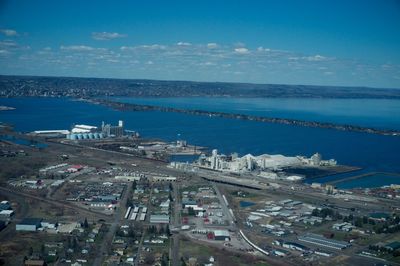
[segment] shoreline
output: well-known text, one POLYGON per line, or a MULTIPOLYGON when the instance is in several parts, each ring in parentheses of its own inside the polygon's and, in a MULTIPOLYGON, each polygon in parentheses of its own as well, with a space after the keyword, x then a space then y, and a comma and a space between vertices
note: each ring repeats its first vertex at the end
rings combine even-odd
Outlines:
POLYGON ((399 137, 400 135, 400 130, 389 130, 366 127, 351 125, 337 124, 325 122, 307 121, 303 120, 280 118, 269 117, 231 113, 200 110, 183 109, 179 108, 136 104, 115 102, 102 99, 87 99, 87 102, 95 104, 100 104, 121 111, 151 111, 170 112, 201 116, 218 117, 232 119, 252 121, 267 123, 283 124, 307 127, 321 128, 332 129, 342 131, 356 132, 380 135, 399 137))

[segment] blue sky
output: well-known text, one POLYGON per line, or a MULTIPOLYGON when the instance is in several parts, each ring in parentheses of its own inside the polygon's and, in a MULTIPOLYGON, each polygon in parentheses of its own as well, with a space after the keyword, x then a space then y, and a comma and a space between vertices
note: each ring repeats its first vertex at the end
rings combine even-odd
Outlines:
POLYGON ((174 1, 34 1, 0 1, 0 74, 132 78, 180 80, 248 82, 262 83, 336 85, 400 88, 400 1, 327 1, 174 1))

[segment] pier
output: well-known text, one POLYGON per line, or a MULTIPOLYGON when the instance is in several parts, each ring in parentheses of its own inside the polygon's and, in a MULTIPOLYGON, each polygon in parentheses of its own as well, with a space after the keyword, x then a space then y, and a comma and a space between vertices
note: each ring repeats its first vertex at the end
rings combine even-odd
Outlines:
POLYGON ((347 181, 358 179, 370 176, 379 175, 384 175, 389 176, 400 177, 400 173, 381 172, 380 172, 368 172, 370 173, 366 173, 358 175, 347 177, 332 181, 328 182, 327 183, 327 184, 334 185, 347 181))

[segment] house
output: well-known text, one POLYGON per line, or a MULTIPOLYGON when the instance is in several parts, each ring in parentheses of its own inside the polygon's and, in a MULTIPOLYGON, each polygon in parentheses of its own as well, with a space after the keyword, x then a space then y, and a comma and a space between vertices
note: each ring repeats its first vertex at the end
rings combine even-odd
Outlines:
POLYGON ((333 225, 332 228, 336 230, 348 232, 352 231, 355 227, 351 224, 346 222, 342 223, 338 223, 333 225))

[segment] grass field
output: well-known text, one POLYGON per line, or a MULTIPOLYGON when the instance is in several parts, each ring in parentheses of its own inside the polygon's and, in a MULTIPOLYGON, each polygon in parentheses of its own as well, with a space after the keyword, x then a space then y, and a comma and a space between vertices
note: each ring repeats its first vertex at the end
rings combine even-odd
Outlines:
POLYGON ((245 265, 263 266, 270 265, 256 257, 249 255, 237 254, 228 252, 223 249, 219 249, 201 244, 195 243, 190 241, 186 239, 182 239, 179 244, 180 248, 180 257, 184 259, 186 263, 191 258, 196 258, 199 265, 204 264, 209 262, 211 255, 215 260, 214 265, 220 265, 224 266, 228 265, 237 266, 247 266, 245 265))

